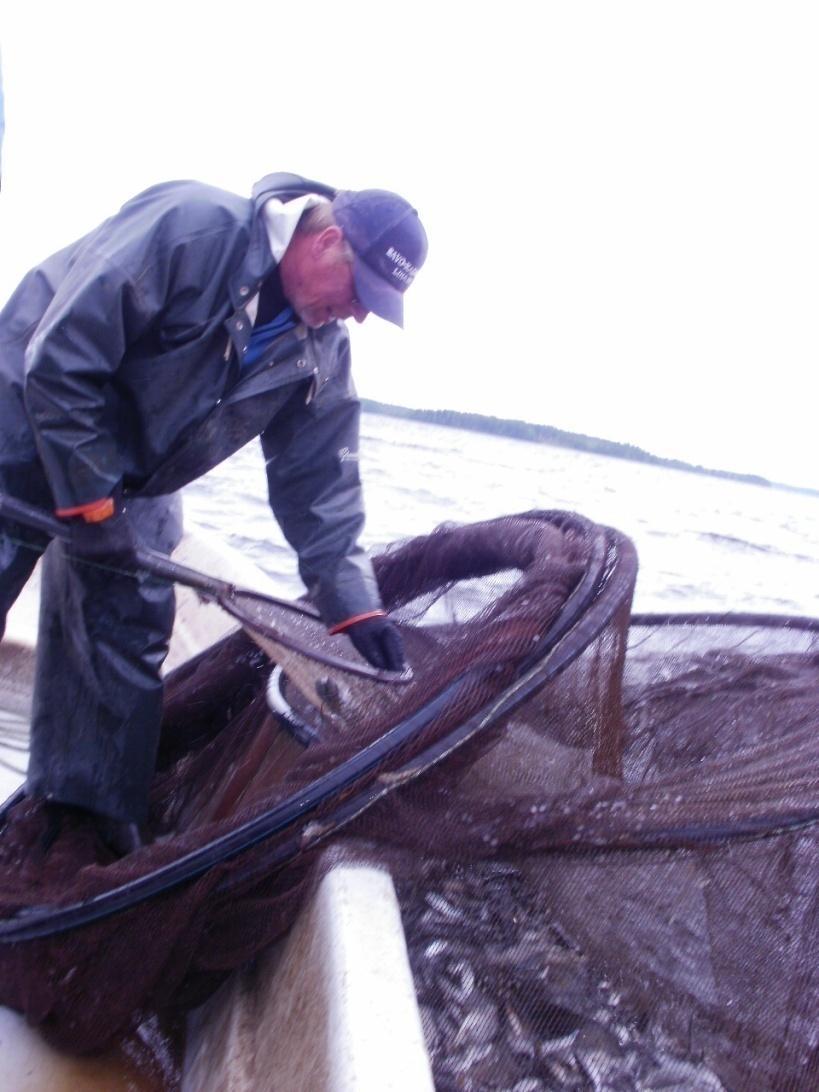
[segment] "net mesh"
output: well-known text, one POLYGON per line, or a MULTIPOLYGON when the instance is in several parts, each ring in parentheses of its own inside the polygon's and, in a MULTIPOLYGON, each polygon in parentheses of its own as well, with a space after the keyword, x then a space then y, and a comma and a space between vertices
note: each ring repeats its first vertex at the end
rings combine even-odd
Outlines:
MULTIPOLYGON (((800 619, 634 616, 629 611, 638 564, 624 536, 568 513, 538 512, 438 531, 388 549, 375 563, 385 603, 402 630, 413 679, 391 686, 308 661, 292 650, 236 633, 169 677, 160 761, 151 798, 152 845, 114 862, 81 817, 65 824, 55 843, 43 849, 46 818, 36 803, 24 799, 8 812, 0 844, 0 1001, 21 1010, 54 1041, 73 1050, 94 1050, 161 1013, 165 1020, 204 1000, 228 973, 285 932, 315 880, 330 837, 387 863, 396 878, 436 1081, 443 1088, 511 1088, 521 1080, 568 1088, 812 1088, 817 1086, 817 883, 819 623, 800 619), (265 698, 272 653, 286 672, 282 694, 314 740, 306 748, 291 735, 265 698), (54 908, 99 906, 120 899, 112 916, 20 940, 21 925, 54 922, 54 908), (189 878, 162 890, 183 865, 198 861, 189 878)), ((281 630, 342 657, 355 655, 305 614, 282 615, 281 630)))

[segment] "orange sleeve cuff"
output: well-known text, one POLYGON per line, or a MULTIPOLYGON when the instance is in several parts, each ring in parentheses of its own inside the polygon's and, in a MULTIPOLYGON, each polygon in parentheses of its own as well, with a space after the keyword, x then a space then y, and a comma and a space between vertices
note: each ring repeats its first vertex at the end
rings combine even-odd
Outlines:
POLYGON ((56 509, 56 515, 61 518, 67 518, 77 516, 81 516, 86 522, 91 523, 101 522, 113 516, 115 511, 115 502, 111 496, 82 505, 70 508, 56 509))
POLYGON ((382 609, 377 609, 359 614, 337 624, 328 630, 329 635, 335 635, 360 622, 377 617, 384 617, 387 613, 382 609))

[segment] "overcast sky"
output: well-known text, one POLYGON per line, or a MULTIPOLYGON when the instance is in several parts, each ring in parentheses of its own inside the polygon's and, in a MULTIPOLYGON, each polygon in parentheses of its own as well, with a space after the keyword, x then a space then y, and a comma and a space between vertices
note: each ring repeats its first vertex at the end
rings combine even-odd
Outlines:
POLYGON ((381 400, 518 417, 639 445, 657 453, 816 487, 819 248, 819 4, 781 0, 591 0, 479 2, 352 0, 331 3, 39 2, 6 0, 0 27, 6 118, 0 220, 0 294, 5 299, 27 267, 99 222, 135 192, 157 181, 190 176, 243 193, 265 172, 289 169, 339 186, 396 188, 417 206, 430 236, 430 258, 407 297, 405 332, 371 318, 353 335, 359 392, 381 400))

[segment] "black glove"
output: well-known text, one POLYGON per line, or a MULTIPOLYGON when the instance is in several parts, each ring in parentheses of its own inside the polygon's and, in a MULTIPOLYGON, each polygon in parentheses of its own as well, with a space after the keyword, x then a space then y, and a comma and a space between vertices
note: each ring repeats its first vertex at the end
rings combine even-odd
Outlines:
POLYGON ((99 522, 87 522, 82 518, 74 518, 68 523, 69 531, 67 546, 69 555, 81 561, 117 568, 133 569, 137 565, 136 556, 137 545, 129 519, 124 510, 119 510, 113 515, 99 522))
POLYGON ((400 635, 394 624, 385 617, 374 617, 355 623, 344 630, 358 652, 373 666, 380 669, 394 671, 402 671, 405 666, 403 643, 400 635))

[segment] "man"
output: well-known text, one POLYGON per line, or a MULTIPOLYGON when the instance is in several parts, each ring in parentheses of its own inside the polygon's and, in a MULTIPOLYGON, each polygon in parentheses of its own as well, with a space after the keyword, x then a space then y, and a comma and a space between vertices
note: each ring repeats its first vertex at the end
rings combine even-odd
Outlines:
MULTIPOLYGON (((298 555, 301 575, 331 632, 343 632, 374 666, 396 670, 404 666, 400 638, 382 608, 370 563, 357 543, 364 519, 357 462, 359 407, 351 380, 346 318, 362 322, 370 312, 402 325, 402 296, 426 256, 427 240, 417 214, 400 196, 384 191, 339 192, 294 175, 276 173, 256 184, 251 201, 192 181, 161 184, 130 200, 114 217, 28 274, 0 315, 0 489, 55 511, 70 531, 68 542, 54 541, 45 555, 27 791, 56 805, 87 809, 119 852, 137 844, 137 826, 145 820, 157 746, 162 696, 160 672, 173 622, 173 588, 129 569, 136 539, 169 552, 182 534, 174 493, 260 434, 272 511, 298 555)), ((0 628, 47 540, 20 527, 0 525, 0 628)))

